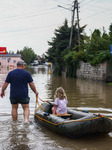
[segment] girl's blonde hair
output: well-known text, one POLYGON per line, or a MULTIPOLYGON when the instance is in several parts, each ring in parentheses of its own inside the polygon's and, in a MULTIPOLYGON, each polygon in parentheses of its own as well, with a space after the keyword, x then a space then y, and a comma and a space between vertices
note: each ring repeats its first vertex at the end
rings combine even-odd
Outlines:
POLYGON ((55 92, 54 99, 59 98, 59 99, 63 99, 66 98, 67 99, 66 93, 65 92, 63 88, 62 87, 58 87, 60 88, 57 88, 55 92))

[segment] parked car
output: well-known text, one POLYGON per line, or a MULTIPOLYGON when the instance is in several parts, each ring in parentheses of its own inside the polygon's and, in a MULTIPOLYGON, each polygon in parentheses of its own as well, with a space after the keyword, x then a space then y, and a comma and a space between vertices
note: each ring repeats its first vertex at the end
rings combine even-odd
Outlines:
POLYGON ((33 66, 38 66, 38 61, 36 59, 34 62, 29 65, 33 66))

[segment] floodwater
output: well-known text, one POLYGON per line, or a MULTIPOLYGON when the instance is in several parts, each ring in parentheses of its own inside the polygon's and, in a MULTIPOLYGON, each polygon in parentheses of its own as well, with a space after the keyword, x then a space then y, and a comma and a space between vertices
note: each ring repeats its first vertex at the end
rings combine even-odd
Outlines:
MULTIPOLYGON (((35 103, 36 99, 35 94, 29 89, 30 101, 30 113, 29 124, 24 124, 23 116, 23 112, 21 106, 19 106, 18 111, 18 121, 13 122, 11 116, 11 107, 9 99, 9 93, 10 89, 8 85, 4 99, 0 98, 0 150, 112 150, 112 132, 106 135, 96 135, 80 137, 76 139, 72 139, 68 137, 64 137, 56 134, 47 129, 42 127, 35 123, 34 118, 35 103)), ((39 97, 43 100, 53 101, 53 96, 55 91, 57 87, 61 86, 65 89, 68 99, 68 107, 72 107, 72 109, 77 110, 82 110, 80 111, 86 110, 93 113, 101 113, 107 116, 112 117, 112 86, 107 85, 104 83, 102 83, 91 81, 69 78, 53 76, 49 69, 44 66, 40 66, 28 69, 32 75, 35 84, 39 93, 39 97)), ((0 90, 3 83, 7 74, 7 71, 2 73, 1 69, 0 76, 0 90)), ((41 103, 41 101, 38 102, 41 103)))

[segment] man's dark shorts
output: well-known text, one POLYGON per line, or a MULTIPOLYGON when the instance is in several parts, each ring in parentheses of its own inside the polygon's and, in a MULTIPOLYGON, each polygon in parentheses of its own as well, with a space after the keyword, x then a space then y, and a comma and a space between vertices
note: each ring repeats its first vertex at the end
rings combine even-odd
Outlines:
POLYGON ((29 97, 27 98, 10 98, 11 105, 12 104, 20 104, 18 103, 23 104, 29 104, 30 98, 29 97))

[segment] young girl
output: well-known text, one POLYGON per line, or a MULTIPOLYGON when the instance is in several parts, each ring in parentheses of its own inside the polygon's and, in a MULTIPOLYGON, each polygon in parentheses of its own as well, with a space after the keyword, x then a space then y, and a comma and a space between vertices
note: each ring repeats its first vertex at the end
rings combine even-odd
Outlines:
POLYGON ((67 103, 67 99, 66 94, 63 88, 61 87, 57 88, 57 89, 54 96, 55 99, 54 106, 52 109, 52 113, 55 114, 67 114, 67 108, 66 107, 67 103))

